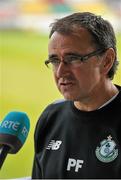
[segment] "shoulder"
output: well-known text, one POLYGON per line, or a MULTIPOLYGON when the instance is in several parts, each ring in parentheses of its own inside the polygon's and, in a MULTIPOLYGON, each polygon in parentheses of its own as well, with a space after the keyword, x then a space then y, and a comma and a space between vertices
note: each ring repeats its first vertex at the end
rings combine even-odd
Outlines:
POLYGON ((119 91, 119 92, 116 99, 121 103, 121 86, 117 85, 116 86, 119 91))
POLYGON ((49 113, 51 113, 55 110, 59 108, 65 106, 63 105, 67 103, 68 102, 64 99, 59 99, 57 100, 56 100, 50 104, 44 109, 39 118, 39 119, 46 118, 47 117, 49 113))
POLYGON ((36 125, 35 130, 34 136, 35 142, 35 148, 38 149, 37 147, 40 142, 38 138, 38 137, 45 138, 42 136, 44 136, 46 129, 46 128, 50 123, 51 125, 51 120, 53 121, 55 118, 56 114, 60 113, 58 114, 62 113, 62 111, 66 108, 64 107, 69 105, 67 105, 68 103, 69 102, 63 99, 60 100, 57 100, 48 105, 42 113, 39 118, 36 125))
POLYGON ((68 101, 64 99, 59 99, 57 100, 56 100, 52 103, 53 105, 56 104, 62 104, 68 101))
POLYGON ((46 107, 42 114, 46 115, 46 116, 50 113, 54 112, 59 109, 59 111, 62 107, 63 108, 69 104, 69 101, 68 101, 64 99, 59 99, 57 100, 56 100, 50 104, 46 107))
POLYGON ((59 112, 59 113, 65 109, 65 106, 69 106, 68 105, 69 102, 63 99, 58 99, 60 100, 57 100, 48 105, 41 114, 37 122, 36 127, 36 131, 40 131, 40 127, 41 129, 45 129, 44 128, 48 122, 50 118, 50 116, 54 116, 55 114, 59 112))

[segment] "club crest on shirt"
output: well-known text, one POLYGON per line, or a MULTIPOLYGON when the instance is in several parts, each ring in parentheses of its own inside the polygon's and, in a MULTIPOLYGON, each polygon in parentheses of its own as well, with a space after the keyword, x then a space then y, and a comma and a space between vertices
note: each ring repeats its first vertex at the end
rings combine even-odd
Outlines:
POLYGON ((118 155, 118 149, 116 149, 116 144, 112 138, 110 134, 107 138, 100 142, 100 147, 97 147, 95 152, 96 156, 98 159, 99 160, 102 162, 106 163, 111 162, 116 159, 116 158, 118 155))

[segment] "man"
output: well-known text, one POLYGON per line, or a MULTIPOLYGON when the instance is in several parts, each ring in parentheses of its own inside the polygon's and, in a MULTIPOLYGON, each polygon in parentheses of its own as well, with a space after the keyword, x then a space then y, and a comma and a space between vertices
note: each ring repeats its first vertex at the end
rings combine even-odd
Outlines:
POLYGON ((88 12, 76 13, 58 20, 52 24, 52 28, 50 33, 49 50, 49 55, 48 60, 44 63, 52 68, 56 84, 59 90, 66 100, 55 102, 48 106, 42 114, 37 124, 35 134, 35 155, 33 169, 32 178, 45 179, 66 179, 70 178, 77 179, 90 178, 98 179, 105 178, 116 179, 121 178, 121 137, 120 133, 121 129, 121 87, 112 83, 112 81, 118 65, 116 47, 116 41, 113 29, 110 23, 101 17, 88 12))

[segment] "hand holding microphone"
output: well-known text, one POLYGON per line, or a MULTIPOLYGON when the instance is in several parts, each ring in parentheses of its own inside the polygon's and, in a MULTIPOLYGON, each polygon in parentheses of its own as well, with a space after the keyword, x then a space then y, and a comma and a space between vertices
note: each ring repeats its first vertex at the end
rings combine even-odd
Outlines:
POLYGON ((11 112, 7 114, 7 115, 0 124, 0 168, 1 168, 6 157, 8 153, 14 154, 18 152, 25 142, 29 132, 30 126, 30 122, 28 116, 23 112, 11 112))

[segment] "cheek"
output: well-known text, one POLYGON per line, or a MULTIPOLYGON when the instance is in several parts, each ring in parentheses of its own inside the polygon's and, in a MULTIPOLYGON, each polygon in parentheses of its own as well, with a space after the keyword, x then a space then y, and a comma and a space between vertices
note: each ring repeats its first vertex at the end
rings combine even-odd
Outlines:
POLYGON ((100 80, 100 72, 98 68, 85 68, 81 69, 79 70, 81 71, 77 70, 79 71, 74 73, 75 75, 75 77, 80 85, 84 84, 82 85, 84 85, 88 84, 89 86, 94 83, 100 80))
POLYGON ((53 73, 54 80, 57 86, 58 86, 58 79, 56 73, 53 73))
POLYGON ((73 71, 73 73, 75 77, 76 80, 77 78, 77 81, 82 81, 86 79, 88 79, 90 72, 90 71, 84 68, 78 68, 78 69, 73 71))

